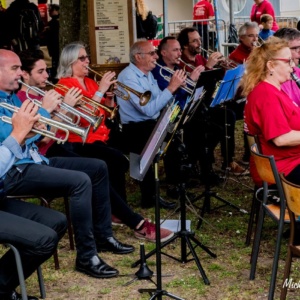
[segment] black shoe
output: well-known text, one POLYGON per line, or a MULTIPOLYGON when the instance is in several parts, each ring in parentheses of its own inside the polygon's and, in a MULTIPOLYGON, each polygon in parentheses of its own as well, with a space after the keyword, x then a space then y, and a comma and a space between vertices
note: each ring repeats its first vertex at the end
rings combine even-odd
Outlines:
POLYGON ((110 266, 103 261, 98 255, 94 255, 92 258, 86 261, 83 261, 77 258, 76 261, 76 270, 83 273, 87 274, 93 277, 100 278, 109 278, 117 276, 119 274, 118 270, 115 269, 110 266))
POLYGON ((105 242, 98 242, 96 243, 98 252, 104 252, 108 251, 113 253, 116 254, 127 254, 133 252, 135 248, 131 245, 123 244, 113 237, 110 237, 106 238, 105 242))
MULTIPOLYGON (((22 295, 18 293, 15 291, 14 290, 11 294, 7 295, 0 295, 0 299, 3 300, 22 300, 22 295)), ((39 298, 27 295, 28 300, 38 300, 39 298)))
POLYGON ((165 200, 161 197, 160 198, 160 208, 169 209, 174 209, 176 205, 176 203, 174 202, 169 202, 165 200))

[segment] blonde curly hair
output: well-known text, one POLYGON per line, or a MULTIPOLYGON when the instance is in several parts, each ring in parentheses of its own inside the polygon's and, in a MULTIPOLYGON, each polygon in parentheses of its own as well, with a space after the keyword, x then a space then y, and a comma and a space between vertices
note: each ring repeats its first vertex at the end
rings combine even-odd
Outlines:
POLYGON ((137 14, 141 16, 142 18, 142 20, 146 20, 148 13, 148 9, 144 1, 145 0, 136 0, 136 8, 137 14))

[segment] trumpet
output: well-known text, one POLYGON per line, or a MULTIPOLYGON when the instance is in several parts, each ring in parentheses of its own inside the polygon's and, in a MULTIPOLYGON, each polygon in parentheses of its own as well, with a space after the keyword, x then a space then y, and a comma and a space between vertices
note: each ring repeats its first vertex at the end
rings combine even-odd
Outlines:
MULTIPOLYGON (((227 70, 237 68, 239 64, 234 61, 227 58, 222 55, 218 59, 224 58, 224 60, 220 61, 219 62, 217 65, 227 70)), ((207 52, 206 53, 210 56, 213 52, 214 54, 214 51, 210 49, 207 50, 201 47, 199 47, 201 51, 207 52)))
MULTIPOLYGON (((84 105, 80 104, 79 105, 80 109, 87 113, 91 115, 96 115, 96 110, 100 110, 98 109, 101 108, 110 114, 110 119, 114 119, 117 113, 118 107, 117 105, 115 108, 111 109, 104 105, 86 96, 84 96, 82 95, 81 101, 93 107, 95 109, 91 109, 84 105)), ((54 84, 48 81, 46 81, 46 84, 50 85, 54 88, 58 89, 65 93, 66 93, 71 89, 66 86, 61 84, 54 84)))
POLYGON ((191 69, 192 70, 194 70, 196 67, 191 64, 190 64, 186 62, 180 58, 179 57, 179 61, 183 63, 184 65, 184 69, 183 67, 184 71, 186 71, 185 68, 187 67, 191 69))
MULTIPOLYGON (((75 122, 70 118, 61 113, 54 113, 54 116, 55 115, 64 121, 72 125, 78 125, 81 117, 88 121, 93 127, 93 131, 95 131, 100 125, 103 119, 103 116, 97 117, 92 116, 88 115, 65 103, 61 103, 59 106, 63 109, 69 112, 74 115, 77 119, 75 122)), ((25 83, 20 80, 17 81, 21 84, 22 84, 28 88, 26 92, 26 95, 28 99, 32 101, 41 108, 42 104, 40 100, 30 98, 29 93, 30 90, 32 90, 39 94, 41 96, 45 96, 45 92, 42 90, 36 87, 31 86, 25 83)))
MULTIPOLYGON (((130 99, 130 93, 132 93, 135 95, 139 98, 139 104, 142 106, 146 105, 149 101, 151 98, 152 93, 149 90, 142 93, 137 91, 118 81, 115 83, 124 90, 123 91, 116 89, 112 90, 112 91, 116 96, 121 98, 126 101, 130 99)), ((95 76, 103 77, 104 74, 102 73, 97 72, 89 67, 87 65, 87 69, 91 72, 95 74, 95 76)))
MULTIPOLYGON (((156 62, 156 64, 159 68, 160 66, 160 74, 165 80, 169 82, 171 78, 171 77, 165 75, 164 76, 162 72, 163 70, 171 74, 172 75, 176 72, 174 71, 169 68, 165 66, 163 66, 156 62)), ((181 86, 180 88, 187 92, 187 93, 192 94, 193 94, 196 83, 192 80, 187 78, 185 83, 193 88, 189 88, 188 86, 181 86)))
MULTIPOLYGON (((60 122, 44 117, 40 117, 38 121, 39 122, 45 124, 63 131, 66 135, 63 137, 56 137, 55 133, 51 131, 48 130, 38 129, 33 128, 31 131, 37 134, 40 134, 46 137, 48 137, 58 142, 59 143, 63 143, 67 141, 69 136, 69 132, 72 132, 78 135, 82 138, 83 143, 85 143, 90 127, 90 126, 84 128, 76 126, 69 125, 65 123, 60 122)), ((10 104, 1 101, 0 106, 12 112, 18 112, 19 108, 10 104)), ((10 124, 12 124, 12 121, 10 117, 4 115, 0 117, 3 122, 10 124)))

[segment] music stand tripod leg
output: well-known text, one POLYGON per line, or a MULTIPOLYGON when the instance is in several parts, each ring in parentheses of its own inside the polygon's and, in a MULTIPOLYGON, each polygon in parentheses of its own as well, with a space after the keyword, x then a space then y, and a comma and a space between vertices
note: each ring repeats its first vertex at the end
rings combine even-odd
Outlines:
POLYGON ((161 240, 160 229, 160 189, 158 173, 158 163, 160 158, 160 154, 158 153, 155 157, 154 161, 155 177, 155 190, 156 194, 155 196, 156 200, 155 211, 155 218, 156 240, 156 268, 157 278, 156 289, 139 289, 139 292, 142 293, 146 292, 150 294, 153 294, 151 298, 149 299, 156 299, 160 300, 162 299, 162 295, 166 295, 174 299, 183 300, 185 300, 184 299, 171 294, 164 290, 162 290, 162 286, 161 261, 161 245, 160 238, 161 240))

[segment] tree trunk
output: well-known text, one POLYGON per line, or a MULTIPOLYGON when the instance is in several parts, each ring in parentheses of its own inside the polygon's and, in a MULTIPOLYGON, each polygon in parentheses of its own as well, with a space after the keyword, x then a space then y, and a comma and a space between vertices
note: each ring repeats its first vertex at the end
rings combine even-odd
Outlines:
POLYGON ((64 0, 60 2, 60 50, 62 50, 65 45, 75 41, 81 41, 89 47, 88 23, 87 12, 87 2, 92 0, 64 0))

